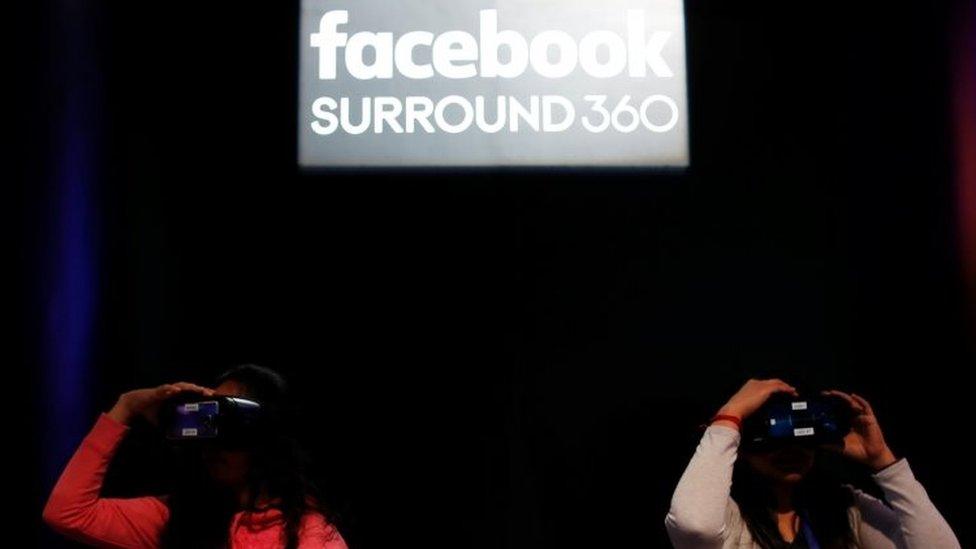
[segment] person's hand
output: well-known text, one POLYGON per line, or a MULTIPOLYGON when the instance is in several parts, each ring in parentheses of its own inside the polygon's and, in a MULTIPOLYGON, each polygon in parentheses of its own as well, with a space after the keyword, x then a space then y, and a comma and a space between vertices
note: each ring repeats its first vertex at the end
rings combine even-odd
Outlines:
MULTIPOLYGON (((798 394, 795 388, 782 380, 776 379, 765 380, 749 379, 729 400, 719 411, 717 415, 723 415, 736 417, 741 421, 753 414, 773 395, 779 393, 784 393, 796 396, 798 394)), ((716 420, 714 424, 722 425, 739 428, 735 422, 727 420, 716 420)))
POLYGON ((157 422, 160 404, 166 400, 178 394, 187 392, 196 393, 206 396, 213 396, 215 390, 186 382, 169 383, 153 388, 138 389, 122 394, 113 408, 108 412, 108 416, 122 424, 129 424, 136 416, 141 416, 153 424, 157 422))
POLYGON ((835 390, 823 392, 823 394, 839 398, 847 403, 853 414, 851 431, 843 440, 843 448, 837 448, 843 455, 876 471, 880 470, 894 463, 897 459, 886 443, 878 421, 870 404, 861 396, 854 394, 849 394, 835 390))

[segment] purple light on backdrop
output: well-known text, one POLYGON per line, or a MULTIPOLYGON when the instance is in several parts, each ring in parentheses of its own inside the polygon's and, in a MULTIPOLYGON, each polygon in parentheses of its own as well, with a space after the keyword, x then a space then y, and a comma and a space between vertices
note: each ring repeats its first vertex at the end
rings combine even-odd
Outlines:
POLYGON ((960 2, 955 39, 952 43, 955 54, 954 73, 954 102, 957 192, 960 255, 962 264, 962 274, 967 292, 967 310, 972 329, 971 337, 976 337, 976 1, 960 2))
POLYGON ((93 9, 88 3, 65 0, 54 5, 61 44, 51 62, 56 88, 51 113, 54 168, 47 222, 49 253, 45 258, 46 282, 43 298, 46 304, 43 376, 46 393, 45 403, 44 474, 52 482, 92 422, 90 400, 90 379, 97 296, 96 210, 92 194, 97 178, 97 162, 99 135, 99 77, 93 38, 93 9))

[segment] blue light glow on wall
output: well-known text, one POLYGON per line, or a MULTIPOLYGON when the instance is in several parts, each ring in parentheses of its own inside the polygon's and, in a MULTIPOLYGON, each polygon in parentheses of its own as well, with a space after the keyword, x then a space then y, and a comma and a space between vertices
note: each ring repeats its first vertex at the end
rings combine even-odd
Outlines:
POLYGON ((97 180, 98 146, 100 137, 98 100, 100 96, 97 53, 92 41, 94 9, 86 3, 65 0, 55 5, 60 42, 51 61, 54 91, 51 112, 53 155, 47 224, 48 248, 43 254, 46 274, 43 287, 46 319, 44 328, 43 377, 45 385, 45 473, 52 482, 91 424, 90 383, 98 285, 96 202, 93 195, 97 180))

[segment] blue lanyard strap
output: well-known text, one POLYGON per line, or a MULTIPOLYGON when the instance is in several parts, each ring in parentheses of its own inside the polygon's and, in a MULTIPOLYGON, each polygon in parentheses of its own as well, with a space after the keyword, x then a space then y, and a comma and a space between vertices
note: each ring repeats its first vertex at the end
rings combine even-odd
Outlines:
POLYGON ((809 521, 805 513, 801 513, 800 517, 801 519, 801 530, 809 549, 820 549, 820 545, 816 538, 809 521))

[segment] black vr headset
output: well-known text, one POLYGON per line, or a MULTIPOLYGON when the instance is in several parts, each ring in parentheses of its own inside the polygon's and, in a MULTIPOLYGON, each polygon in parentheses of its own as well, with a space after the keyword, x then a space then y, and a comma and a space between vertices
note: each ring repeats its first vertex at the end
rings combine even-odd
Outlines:
POLYGON ((247 398, 231 396, 218 396, 206 397, 199 395, 180 395, 165 402, 160 412, 160 424, 168 440, 179 443, 186 443, 195 441, 214 443, 221 446, 236 447, 246 446, 261 437, 266 432, 268 421, 268 413, 259 402, 247 398))
POLYGON ((811 447, 841 443, 844 437, 851 429, 852 414, 847 403, 838 397, 823 395, 804 397, 796 397, 784 394, 776 394, 769 398, 759 410, 744 421, 742 428, 742 444, 744 450, 761 451, 775 450, 787 446, 801 445, 811 447))

